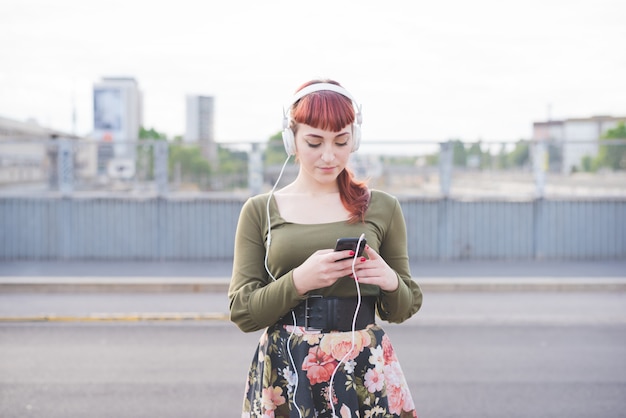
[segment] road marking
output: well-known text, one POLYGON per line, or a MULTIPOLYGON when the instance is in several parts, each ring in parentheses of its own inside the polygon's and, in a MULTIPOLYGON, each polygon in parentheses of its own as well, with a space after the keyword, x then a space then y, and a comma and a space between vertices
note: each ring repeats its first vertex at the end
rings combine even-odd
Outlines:
POLYGON ((127 322, 150 321, 225 321, 229 320, 229 316, 225 313, 95 313, 86 315, 60 315, 52 314, 36 315, 14 316, 6 316, 0 317, 0 322, 127 322))

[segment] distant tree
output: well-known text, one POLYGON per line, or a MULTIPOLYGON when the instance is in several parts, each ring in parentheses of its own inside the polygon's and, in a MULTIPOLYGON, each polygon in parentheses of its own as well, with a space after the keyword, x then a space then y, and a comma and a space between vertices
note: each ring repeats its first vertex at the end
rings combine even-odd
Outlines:
POLYGON ((523 167, 528 165, 530 161, 530 148, 528 142, 521 140, 516 143, 516 145, 513 150, 508 156, 509 165, 515 167, 523 167))
POLYGON ((595 171, 597 169, 601 167, 606 167, 615 170, 626 170, 626 144, 602 144, 603 140, 618 139, 626 140, 626 125, 621 121, 616 127, 606 132, 600 140, 601 145, 600 145, 598 154, 595 160, 593 161, 591 169, 595 171))
POLYGON ((148 141, 166 141, 167 137, 166 134, 159 132, 153 128, 147 129, 145 127, 141 126, 139 130, 139 141, 137 145, 136 160, 136 164, 137 174, 141 180, 146 180, 153 179, 154 175, 154 149, 153 144, 148 141))
POLYGON ((220 146, 218 149, 218 155, 220 163, 219 174, 233 174, 238 173, 247 172, 247 168, 248 154, 244 151, 232 151, 228 149, 224 148, 220 146))
POLYGON ((266 166, 274 165, 283 164, 287 156, 284 146, 282 136, 282 132, 278 132, 269 138, 267 147, 264 154, 264 162, 266 166))
POLYGON ((582 159, 581 163, 582 169, 583 171, 588 172, 595 171, 594 164, 594 160, 591 156, 587 155, 585 155, 582 159))
POLYGON ((467 153, 464 145, 461 141, 457 139, 452 141, 453 151, 453 165, 459 167, 465 167, 467 162, 467 153))
POLYGON ((179 144, 171 144, 169 148, 169 171, 170 175, 180 175, 180 179, 188 182, 201 183, 208 183, 211 173, 211 167, 209 163, 203 156, 200 147, 196 146, 191 146, 179 144))
POLYGON ((508 154, 506 148, 506 144, 502 143, 499 153, 496 155, 494 159, 496 168, 500 169, 504 169, 509 168, 509 163, 508 154))
POLYGON ((139 132, 139 139, 166 140, 167 140, 167 138, 166 134, 157 131, 153 128, 147 129, 142 126, 141 125, 139 132))

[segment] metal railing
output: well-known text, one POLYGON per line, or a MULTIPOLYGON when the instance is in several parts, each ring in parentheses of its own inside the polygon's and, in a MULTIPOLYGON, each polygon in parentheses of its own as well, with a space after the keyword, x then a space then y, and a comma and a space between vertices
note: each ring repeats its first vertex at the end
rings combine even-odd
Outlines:
MULTIPOLYGON (((400 195, 414 196, 472 198, 481 197, 522 198, 580 196, 626 196, 626 141, 605 141, 552 143, 528 141, 479 143, 406 141, 372 141, 362 144, 361 151, 352 155, 351 166, 358 176, 369 181, 371 186, 400 195), (591 169, 591 162, 601 146, 624 153, 623 165, 611 168, 602 167, 591 169), (580 154, 580 164, 563 169, 563 154, 580 154)), ((65 195, 104 193, 165 196, 180 193, 221 193, 256 194, 269 189, 275 181, 285 156, 284 151, 259 143, 217 144, 220 154, 208 159, 200 147, 163 141, 146 140, 121 143, 69 139, 47 140, 28 140, 0 141, 0 194, 33 194, 53 192, 65 195)), ((286 182, 295 177, 297 165, 289 164, 282 181, 286 182)))

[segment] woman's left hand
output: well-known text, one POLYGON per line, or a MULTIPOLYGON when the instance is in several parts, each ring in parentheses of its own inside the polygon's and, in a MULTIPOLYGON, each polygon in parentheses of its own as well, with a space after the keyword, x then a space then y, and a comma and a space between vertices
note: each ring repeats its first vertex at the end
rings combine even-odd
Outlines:
POLYGON ((368 245, 365 249, 368 258, 364 262, 360 258, 355 264, 355 270, 358 282, 364 284, 371 284, 379 286, 383 290, 389 292, 395 291, 398 287, 398 278, 396 272, 392 270, 382 257, 377 253, 368 245))

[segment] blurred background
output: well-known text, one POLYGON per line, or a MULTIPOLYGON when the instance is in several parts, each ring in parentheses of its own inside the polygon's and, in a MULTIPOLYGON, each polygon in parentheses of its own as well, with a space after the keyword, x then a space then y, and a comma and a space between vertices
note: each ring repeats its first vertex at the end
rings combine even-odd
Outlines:
MULTIPOLYGON (((506 4, 492 0, 415 3, 402 1, 383 6, 375 2, 258 2, 244 0, 222 3, 114 1, 97 8, 79 1, 63 0, 53 4, 41 1, 9 2, 0 17, 0 211, 0 259, 44 259, 213 260, 230 258, 237 215, 245 198, 271 189, 286 158, 280 136, 283 106, 302 83, 314 78, 332 78, 343 84, 363 106, 363 142, 350 163, 357 176, 399 197, 407 218, 410 256, 425 260, 474 259, 598 259, 626 257, 626 106, 626 62, 622 53, 626 30, 619 17, 626 9, 623 1, 537 1, 506 4)), ((280 184, 285 184, 297 174, 297 163, 290 162, 280 184)))
MULTIPOLYGON (((228 321, 228 285, 232 269, 233 238, 240 209, 248 197, 271 189, 286 158, 281 139, 283 107, 300 84, 315 78, 334 78, 351 92, 363 108, 363 140, 350 165, 359 178, 398 197, 406 219, 411 272, 425 292, 424 307, 406 323, 388 326, 421 417, 624 417, 626 321, 626 57, 624 53, 626 1, 621 0, 431 1, 315 0, 145 1, 5 0, 0 7, 0 417, 238 417, 246 372, 259 333, 244 334, 228 321)), ((281 185, 297 174, 297 163, 289 161, 281 185)))

